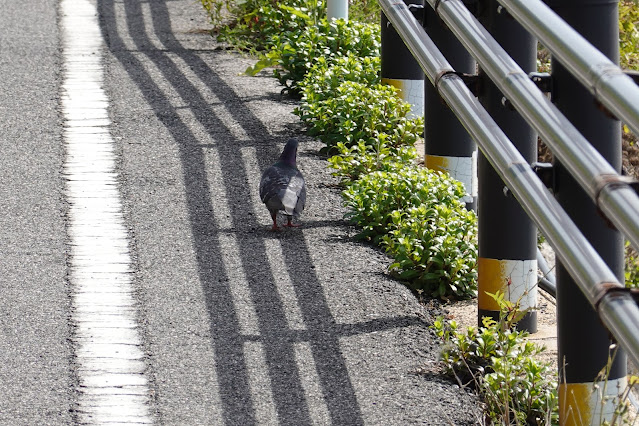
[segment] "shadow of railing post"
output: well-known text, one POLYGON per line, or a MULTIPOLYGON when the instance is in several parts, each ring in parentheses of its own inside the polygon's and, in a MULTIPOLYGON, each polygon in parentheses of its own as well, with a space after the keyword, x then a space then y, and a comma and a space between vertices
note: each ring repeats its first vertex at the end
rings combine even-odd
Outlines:
POLYGON ((159 121, 174 141, 182 170, 186 204, 201 287, 206 299, 216 374, 220 391, 222 416, 227 424, 258 425, 262 419, 257 418, 246 351, 247 343, 260 345, 265 359, 266 371, 277 419, 283 424, 311 424, 312 420, 295 354, 295 344, 308 341, 325 402, 332 424, 362 425, 364 421, 353 384, 340 348, 339 338, 393 328, 414 326, 427 327, 423 321, 410 317, 387 318, 382 321, 367 321, 350 326, 336 324, 325 296, 321 281, 315 273, 310 249, 301 232, 296 239, 280 240, 284 262, 293 283, 304 321, 303 330, 293 329, 287 320, 268 257, 266 239, 280 238, 268 232, 267 227, 260 223, 247 182, 251 181, 242 153, 243 148, 259 150, 258 167, 263 171, 281 150, 267 129, 231 88, 198 53, 186 49, 173 34, 166 1, 148 2, 152 28, 139 24, 143 1, 102 0, 99 4, 103 32, 111 53, 128 74, 159 121), (178 57, 212 93, 222 100, 235 119, 242 124, 249 139, 237 140, 217 116, 210 103, 175 63, 178 57), (210 186, 205 151, 209 149, 217 149, 224 189, 229 194, 230 227, 222 229, 216 221, 217 206, 211 195, 220 190, 210 186), (257 317, 257 334, 242 333, 241 315, 233 297, 230 267, 238 269, 244 277, 257 317), (216 144, 203 145, 179 113, 174 101, 158 82, 160 77, 180 99, 183 108, 189 108, 200 125, 220 139, 216 144), (223 262, 225 247, 221 240, 234 240, 239 256, 231 267, 223 262), (127 46, 121 33, 125 27, 135 49, 127 46), (151 75, 144 61, 152 63, 159 75, 151 75), (114 11, 121 7, 124 13, 114 11), (155 47, 159 41, 163 48, 155 47))

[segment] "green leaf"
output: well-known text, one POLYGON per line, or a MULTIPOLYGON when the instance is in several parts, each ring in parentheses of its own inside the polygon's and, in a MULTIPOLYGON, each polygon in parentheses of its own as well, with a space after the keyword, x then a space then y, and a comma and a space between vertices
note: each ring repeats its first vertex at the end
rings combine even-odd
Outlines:
POLYGON ((249 76, 254 76, 264 69, 270 67, 277 65, 277 58, 264 56, 253 66, 249 66, 245 71, 245 74, 249 76))

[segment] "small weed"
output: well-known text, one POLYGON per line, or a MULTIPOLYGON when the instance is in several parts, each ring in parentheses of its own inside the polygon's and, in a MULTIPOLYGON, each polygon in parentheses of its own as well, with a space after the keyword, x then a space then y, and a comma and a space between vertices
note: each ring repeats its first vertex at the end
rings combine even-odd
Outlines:
POLYGON ((631 288, 639 288, 639 255, 635 249, 631 246, 629 242, 625 242, 625 283, 626 287, 631 288))
POLYGON ((476 389, 485 404, 485 413, 489 424, 516 425, 544 425, 557 424, 558 416, 557 373, 548 364, 537 361, 534 357, 543 351, 543 347, 524 340, 529 333, 522 331, 517 331, 512 328, 513 322, 524 313, 518 311, 518 304, 506 301, 500 293, 492 295, 500 305, 502 314, 499 321, 486 317, 483 320, 482 327, 470 327, 460 331, 455 321, 447 323, 439 317, 431 327, 443 343, 441 359, 446 372, 453 377, 463 386, 471 386, 476 389))

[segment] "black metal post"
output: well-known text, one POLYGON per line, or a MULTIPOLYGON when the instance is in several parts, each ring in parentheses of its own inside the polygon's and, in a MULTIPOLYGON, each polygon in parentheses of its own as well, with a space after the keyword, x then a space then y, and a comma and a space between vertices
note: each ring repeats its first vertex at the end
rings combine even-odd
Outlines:
MULTIPOLYGON (((441 99, 435 88, 430 84, 425 84, 425 166, 431 169, 447 172, 452 177, 463 183, 468 194, 465 200, 469 209, 476 210, 477 184, 477 148, 475 143, 453 113, 441 99)), ((456 72, 474 75, 476 70, 476 62, 436 14, 432 8, 426 6, 425 11, 424 27, 428 35, 437 46, 456 72)))
MULTIPOLYGON (((402 99, 411 105, 411 116, 424 116, 424 74, 421 68, 382 11, 381 16, 381 73, 382 83, 391 85, 397 88, 402 99)), ((403 0, 420 18, 423 13, 424 0, 403 0)))
MULTIPOLYGON (((484 155, 480 153, 478 160, 479 197, 478 218, 479 255, 478 260, 478 318, 480 326, 484 315, 499 319, 500 308, 495 300, 488 293, 503 292, 507 300, 519 304, 519 309, 526 312, 516 327, 533 333, 537 331, 537 272, 536 227, 506 187, 484 155)), ((478 18, 496 40, 526 73, 536 71, 537 40, 527 32, 494 0, 483 1, 478 18)), ((509 104, 499 90, 480 69, 481 85, 480 101, 527 161, 532 164, 537 158, 537 134, 509 104)))
MULTIPOLYGON (((609 364, 611 340, 609 334, 600 321, 596 313, 560 262, 557 267, 557 296, 558 348, 560 380, 559 396, 560 408, 560 425, 585 424, 600 424, 601 419, 610 420, 613 408, 611 403, 602 401, 601 395, 590 391, 600 371, 609 364)), ((621 168, 621 127, 619 121, 606 115, 598 106, 593 97, 559 62, 553 60, 552 71, 554 85, 553 100, 562 112, 609 162, 619 172, 621 168)), ((555 190, 556 198, 620 281, 624 281, 623 238, 616 230, 610 228, 601 217, 593 203, 560 162, 555 161, 555 190)), ((619 56, 618 33, 618 0, 546 0, 546 3, 612 61, 618 63, 619 56)), ((619 394, 625 385, 626 369, 626 355, 619 349, 609 369, 607 385, 601 384, 599 390, 614 395, 619 394)))

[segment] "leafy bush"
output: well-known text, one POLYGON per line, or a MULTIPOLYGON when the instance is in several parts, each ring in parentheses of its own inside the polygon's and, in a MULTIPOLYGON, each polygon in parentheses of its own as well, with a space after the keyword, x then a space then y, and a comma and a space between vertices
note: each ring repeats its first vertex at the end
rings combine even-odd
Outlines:
MULTIPOLYGON (((548 364, 537 361, 533 358, 543 351, 543 347, 525 340, 529 333, 522 331, 516 331, 511 328, 513 309, 500 304, 503 308, 500 322, 488 317, 483 318, 483 327, 468 327, 464 330, 459 330, 456 321, 445 322, 440 316, 431 327, 443 343, 441 359, 446 373, 456 378, 462 387, 468 385, 475 387, 485 403, 487 416, 493 424, 510 424, 545 425, 558 424, 557 372, 548 364)), ((499 298, 500 294, 492 296, 499 298)), ((502 304, 505 299, 501 296, 502 304)))
POLYGON ((324 57, 329 63, 349 53, 357 57, 372 57, 379 56, 380 48, 380 25, 364 24, 354 21, 346 21, 342 19, 327 21, 323 19, 315 25, 306 27, 303 32, 295 31, 284 31, 279 35, 273 36, 271 50, 261 57, 257 64, 246 72, 252 75, 266 67, 275 66, 274 75, 285 88, 295 94, 299 92, 298 83, 303 79, 318 57, 324 57))
POLYGON ((424 293, 428 296, 444 299, 453 298, 471 298, 477 296, 477 279, 476 260, 477 256, 476 233, 476 218, 474 213, 467 210, 461 202, 452 204, 440 203, 413 207, 403 212, 395 210, 391 215, 393 226, 391 231, 382 238, 387 251, 396 261, 389 267, 400 279, 407 280, 410 287, 424 293))
POLYGON ((303 117, 307 125, 309 134, 317 137, 325 143, 329 152, 335 152, 335 146, 340 142, 349 147, 363 140, 366 145, 375 145, 381 134, 389 135, 384 142, 390 146, 413 145, 420 139, 423 131, 423 117, 411 119, 406 116, 410 111, 410 105, 401 100, 397 95, 396 89, 391 86, 379 84, 371 87, 360 83, 346 81, 339 85, 336 90, 335 96, 312 104, 308 104, 306 112, 303 117))
POLYGON ((345 56, 330 60, 325 57, 316 58, 316 62, 308 72, 303 80, 298 85, 302 95, 301 104, 295 109, 295 113, 304 121, 313 119, 313 115, 309 115, 309 107, 325 100, 333 98, 337 95, 337 90, 343 82, 348 81, 359 83, 368 86, 374 86, 380 84, 381 80, 380 76, 381 60, 378 56, 361 58, 349 53, 345 56))
POLYGON ((431 206, 441 203, 457 207, 463 208, 460 198, 465 195, 462 184, 438 172, 421 167, 412 167, 406 164, 406 167, 393 171, 377 171, 364 175, 347 187, 343 193, 346 205, 352 210, 346 215, 350 220, 362 228, 361 237, 379 242, 384 235, 391 230, 393 219, 392 215, 394 211, 405 211, 412 207, 423 205, 431 206))
POLYGON ((336 145, 337 154, 329 158, 328 161, 331 168, 335 169, 334 175, 341 178, 342 184, 349 184, 366 174, 376 171, 394 171, 406 166, 408 164, 413 164, 418 157, 416 149, 408 144, 399 146, 387 144, 386 141, 390 135, 384 134, 380 134, 378 139, 374 145, 366 144, 362 139, 358 143, 348 147, 341 142, 336 145))
POLYGON ((620 65, 624 68, 639 70, 639 54, 637 47, 639 44, 639 5, 636 0, 622 0, 619 4, 619 16, 620 60, 620 65))
POLYGON ((270 49, 273 45, 273 37, 284 32, 292 33, 301 32, 308 26, 316 24, 325 13, 325 0, 288 0, 280 2, 274 2, 270 0, 250 0, 239 2, 216 0, 200 0, 207 11, 215 28, 218 32, 217 40, 231 45, 236 49, 249 51, 255 53, 270 49))
MULTIPOLYGON (((483 392, 487 407, 487 415, 495 422, 501 422, 506 425, 513 424, 537 425, 542 424, 558 424, 558 398, 556 388, 557 384, 550 373, 548 365, 534 359, 535 355, 542 350, 530 342, 513 345, 504 356, 492 358, 492 373, 486 374, 483 379, 483 392)), ((514 337, 513 341, 519 340, 514 337)))
POLYGON ((383 243, 388 253, 397 260, 390 267, 399 278, 407 281, 412 288, 440 298, 467 298, 476 295, 476 216, 468 211, 460 200, 464 193, 463 185, 446 175, 421 167, 405 164, 389 171, 376 171, 360 176, 359 180, 351 183, 343 193, 349 211, 346 216, 361 228, 360 237, 383 243))

